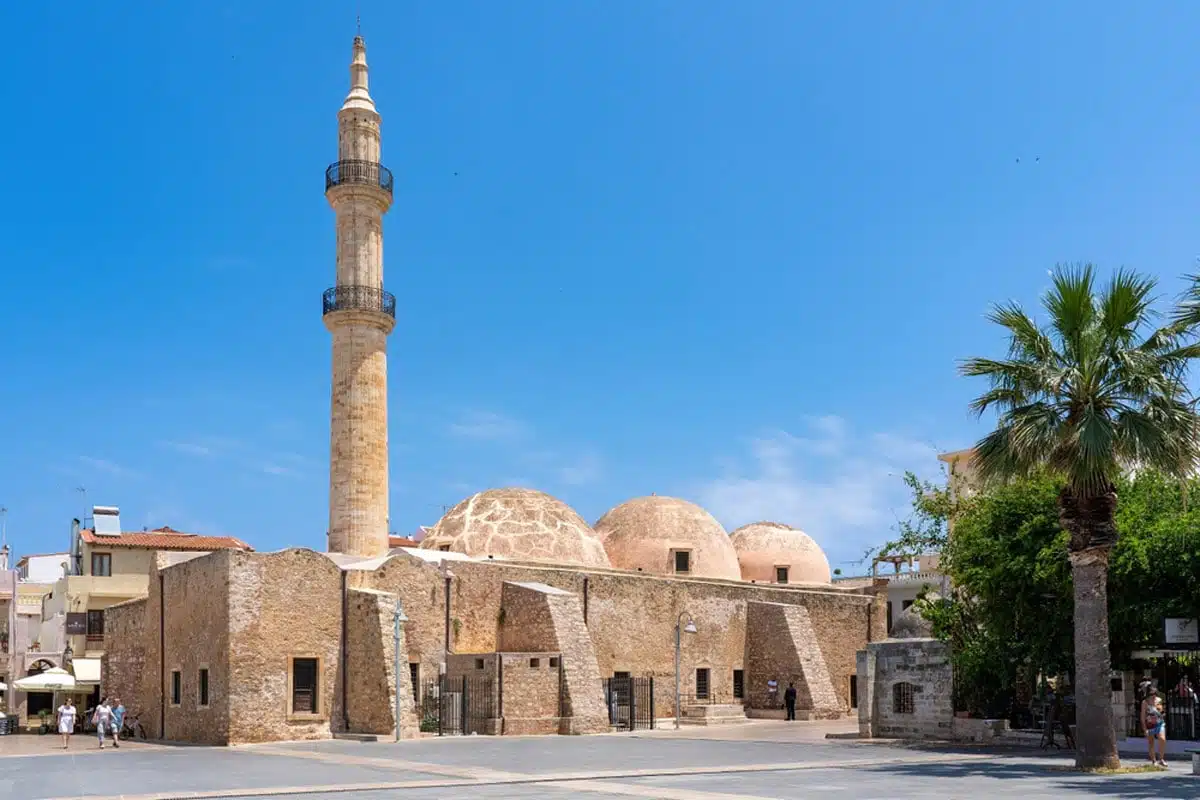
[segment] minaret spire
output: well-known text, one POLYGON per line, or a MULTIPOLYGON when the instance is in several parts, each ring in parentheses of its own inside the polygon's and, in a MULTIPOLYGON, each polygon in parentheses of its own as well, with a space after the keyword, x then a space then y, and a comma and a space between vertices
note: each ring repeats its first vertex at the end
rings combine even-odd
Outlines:
POLYGON ((338 113, 338 159, 326 169, 326 196, 335 213, 336 245, 335 285, 323 295, 323 319, 333 338, 333 370, 331 416, 329 551, 374 558, 388 552, 388 448, 386 339, 395 326, 395 297, 383 289, 383 217, 392 203, 393 183, 391 172, 381 164, 380 117, 368 92, 365 44, 361 35, 355 37, 350 67, 351 89, 338 113))
POLYGON ((375 111, 375 106, 368 90, 368 68, 366 54, 365 41, 361 35, 357 35, 354 39, 353 46, 353 55, 350 67, 351 88, 341 108, 360 108, 375 111))

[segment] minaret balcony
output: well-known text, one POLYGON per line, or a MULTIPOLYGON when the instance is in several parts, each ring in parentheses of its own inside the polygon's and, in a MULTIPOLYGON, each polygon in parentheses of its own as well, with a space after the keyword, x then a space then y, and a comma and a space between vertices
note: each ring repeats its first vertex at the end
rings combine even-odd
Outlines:
POLYGON ((352 285, 342 285, 327 289, 323 294, 323 316, 340 311, 363 311, 379 313, 395 319, 395 298, 393 294, 382 289, 370 286, 352 285))
POLYGON ((391 171, 378 162, 359 160, 342 160, 329 165, 325 174, 325 183, 326 191, 336 186, 351 185, 363 185, 376 187, 386 192, 390 198, 393 193, 393 176, 391 171))

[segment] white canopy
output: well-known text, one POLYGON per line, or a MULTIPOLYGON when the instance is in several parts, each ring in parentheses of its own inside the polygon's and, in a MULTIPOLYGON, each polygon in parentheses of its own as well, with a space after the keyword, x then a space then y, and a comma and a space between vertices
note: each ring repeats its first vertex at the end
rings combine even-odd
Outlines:
POLYGON ((27 692, 32 691, 49 691, 74 689, 76 684, 75 677, 60 668, 55 667, 38 674, 25 677, 13 681, 13 688, 19 690, 27 692))
POLYGON ((8 687, 5 683, 1 682, 0 683, 0 692, 2 692, 7 691, 8 687))
POLYGON ((101 660, 97 658, 77 658, 72 661, 72 666, 77 686, 90 685, 99 685, 101 674, 101 660))

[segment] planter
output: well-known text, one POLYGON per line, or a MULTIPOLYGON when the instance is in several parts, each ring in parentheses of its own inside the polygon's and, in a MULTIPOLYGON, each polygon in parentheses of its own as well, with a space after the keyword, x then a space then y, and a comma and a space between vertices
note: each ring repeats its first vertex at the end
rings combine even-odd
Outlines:
POLYGON ((45 735, 49 733, 49 727, 46 723, 42 723, 39 728, 39 735, 45 735))

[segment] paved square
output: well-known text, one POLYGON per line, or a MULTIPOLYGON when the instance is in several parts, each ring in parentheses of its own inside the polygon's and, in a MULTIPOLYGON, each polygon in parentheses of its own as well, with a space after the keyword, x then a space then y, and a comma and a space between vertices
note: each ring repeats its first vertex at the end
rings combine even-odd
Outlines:
POLYGON ((1200 798, 1200 781, 1182 759, 1165 772, 1120 776, 1085 776, 1066 771, 1071 757, 1025 751, 985 751, 975 748, 907 747, 825 740, 817 725, 765 722, 725 729, 692 729, 583 737, 465 737, 411 741, 399 744, 328 741, 252 746, 228 749, 140 745, 99 752, 91 739, 77 739, 71 753, 56 752, 49 737, 5 737, 0 740, 0 798, 123 798, 127 800, 272 796, 374 800, 386 798, 663 798, 667 800, 733 800, 752 798, 820 798, 867 800, 899 798, 1200 798))

